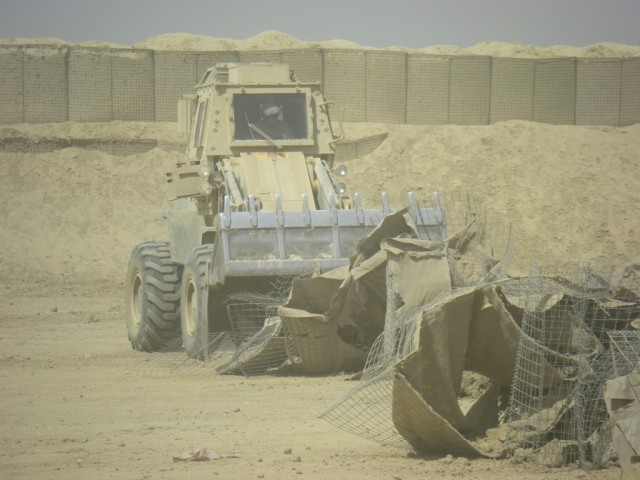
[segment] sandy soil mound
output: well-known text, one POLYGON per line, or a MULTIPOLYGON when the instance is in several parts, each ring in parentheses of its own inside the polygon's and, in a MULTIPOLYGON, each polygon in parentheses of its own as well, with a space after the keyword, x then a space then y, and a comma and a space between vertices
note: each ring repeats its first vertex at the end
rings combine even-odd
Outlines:
MULTIPOLYGON (((266 31, 246 39, 234 39, 213 37, 186 33, 173 33, 154 36, 132 45, 132 48, 158 50, 185 51, 231 51, 296 49, 313 48, 340 48, 385 50, 442 55, 478 55, 515 58, 541 58, 564 57, 595 58, 615 58, 640 56, 640 46, 611 43, 599 43, 588 46, 580 47, 559 45, 546 48, 527 45, 497 42, 481 42, 472 47, 464 48, 453 45, 436 45, 419 48, 412 48, 401 46, 392 46, 382 49, 359 45, 351 41, 339 39, 316 41, 303 41, 280 31, 266 31)), ((73 45, 88 47, 117 48, 127 48, 126 46, 97 40, 76 44, 53 38, 30 39, 22 38, 0 39, 0 45, 54 45, 58 46, 73 45)))
POLYGON ((199 51, 204 51, 208 50, 217 51, 225 51, 237 49, 235 40, 204 36, 185 33, 178 33, 174 34, 167 34, 151 37, 133 45, 133 48, 160 50, 199 51))
POLYGON ((22 38, 19 37, 13 38, 0 39, 0 45, 42 45, 62 47, 67 46, 78 46, 94 48, 129 48, 128 46, 112 42, 108 42, 99 40, 93 40, 79 43, 67 42, 67 41, 55 38, 22 38))
MULTIPOLYGON (((605 257, 617 264, 640 253, 640 219, 633 210, 640 202, 640 125, 623 128, 555 126, 513 120, 489 126, 391 126, 347 124, 347 138, 352 140, 387 127, 389 136, 373 153, 347 161, 349 191, 360 191, 366 204, 377 205, 380 192, 388 191, 394 205, 405 205, 405 192, 414 191, 423 197, 436 190, 443 192, 468 191, 484 201, 496 215, 514 223, 520 230, 513 269, 525 272, 532 260, 555 258, 567 260, 605 257)), ((150 214, 167 208, 163 179, 165 162, 173 162, 182 155, 179 151, 157 148, 142 154, 122 157, 85 149, 69 148, 49 153, 1 153, 0 198, 5 210, 0 237, 0 275, 6 280, 81 282, 99 280, 122 282, 130 250, 141 241, 166 239, 165 221, 150 214)), ((13 126, 0 130, 0 137, 14 134, 33 138, 99 136, 99 138, 154 138, 180 140, 173 124, 128 124, 117 122, 96 126, 72 124, 13 126)))
POLYGON ((140 48, 158 50, 191 51, 205 51, 220 50, 224 51, 235 50, 241 51, 254 50, 270 50, 316 48, 367 48, 350 41, 337 39, 325 41, 309 42, 301 40, 282 32, 276 31, 267 31, 244 40, 227 39, 182 33, 168 34, 151 37, 134 45, 133 48, 140 48))
POLYGON ((489 208, 518 227, 520 234, 514 268, 526 271, 532 260, 548 258, 574 259, 604 257, 618 260, 640 251, 640 223, 631 208, 640 201, 640 125, 622 128, 571 126, 554 126, 521 121, 512 121, 485 126, 391 126, 387 139, 374 153, 348 163, 352 188, 361 192, 365 200, 373 202, 379 190, 386 190, 398 204, 407 190, 428 194, 432 190, 451 191, 468 190, 485 200, 489 208))
POLYGON ((526 45, 496 42, 481 42, 471 47, 463 48, 451 45, 436 45, 417 50, 422 53, 444 55, 477 55, 512 58, 543 58, 566 57, 591 58, 615 58, 640 56, 640 47, 629 45, 610 43, 600 43, 582 47, 558 45, 546 48, 538 47, 531 45, 526 45))
MULTIPOLYGON (((155 36, 134 45, 132 47, 159 50, 196 51, 219 50, 270 50, 316 48, 345 48, 382 50, 377 48, 359 45, 350 41, 337 39, 324 41, 303 41, 280 31, 267 31, 244 40, 224 39, 180 33, 155 36)), ((418 49, 399 46, 390 46, 383 50, 446 55, 479 55, 501 57, 530 58, 573 57, 596 58, 640 56, 640 46, 606 43, 600 43, 583 47, 564 46, 560 45, 547 48, 525 45, 497 42, 481 42, 474 46, 466 48, 451 45, 436 45, 418 49)))

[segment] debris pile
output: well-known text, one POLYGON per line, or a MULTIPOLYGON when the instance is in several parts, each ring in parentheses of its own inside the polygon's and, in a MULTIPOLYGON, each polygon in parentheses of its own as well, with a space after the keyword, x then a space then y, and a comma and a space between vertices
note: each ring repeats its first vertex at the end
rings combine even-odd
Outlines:
POLYGON ((419 232, 406 209, 389 215, 360 243, 350 265, 322 274, 284 280, 267 295, 245 292, 235 295, 226 305, 232 331, 211 339, 208 360, 224 360, 217 372, 256 375, 296 368, 301 374, 327 374, 361 370, 360 382, 322 414, 327 421, 352 433, 382 444, 409 448, 420 453, 515 459, 555 466, 576 462, 598 468, 619 455, 631 460, 634 449, 623 453, 614 442, 632 444, 639 419, 630 391, 614 382, 630 382, 640 363, 640 267, 603 267, 585 263, 537 266, 526 276, 515 278, 507 274, 516 232, 508 225, 494 219, 467 196, 458 197, 445 208, 447 234, 444 241, 434 241, 419 232), (469 378, 483 386, 471 399, 466 393, 469 378), (613 439, 611 425, 618 425, 613 439))
POLYGON ((319 275, 293 279, 291 291, 285 302, 280 294, 263 296, 247 293, 243 294, 245 303, 226 306, 234 335, 248 322, 254 326, 264 322, 263 328, 243 340, 234 358, 217 371, 228 373, 260 374, 277 367, 278 362, 298 365, 305 374, 322 374, 362 370, 375 339, 393 322, 395 317, 427 303, 442 293, 453 289, 485 282, 504 276, 505 267, 511 257, 515 231, 487 215, 482 204, 465 193, 440 199, 446 212, 445 226, 448 234, 445 241, 429 240, 429 232, 420 231, 406 209, 387 216, 367 237, 360 241, 351 265, 319 275))

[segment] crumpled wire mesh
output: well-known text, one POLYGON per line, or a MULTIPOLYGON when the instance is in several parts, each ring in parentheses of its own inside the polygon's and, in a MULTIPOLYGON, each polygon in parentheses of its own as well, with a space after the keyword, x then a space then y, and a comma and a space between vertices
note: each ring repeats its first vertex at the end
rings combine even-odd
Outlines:
POLYGON ((498 218, 490 218, 482 204, 466 193, 458 193, 450 196, 441 196, 441 204, 445 209, 448 235, 463 230, 473 222, 479 226, 470 238, 465 239, 465 249, 470 255, 452 259, 449 263, 454 290, 442 293, 430 302, 402 315, 396 314, 400 306, 396 278, 399 267, 397 262, 388 259, 386 273, 387 303, 384 329, 371 348, 360 381, 319 416, 337 427, 380 444, 410 449, 409 443, 398 432, 392 421, 392 384, 396 365, 414 352, 416 347, 412 339, 422 312, 438 306, 448 299, 450 295, 477 288, 477 286, 503 277, 507 267, 512 258, 516 231, 511 225, 498 218))
POLYGON ((415 346, 412 341, 417 325, 417 320, 425 310, 436 306, 448 298, 448 294, 444 293, 427 305, 415 310, 399 319, 391 318, 383 333, 375 341, 370 351, 361 379, 355 387, 350 390, 319 416, 330 423, 353 434, 380 444, 409 449, 410 445, 398 432, 392 421, 392 385, 396 364, 413 353, 415 346))
POLYGON ((232 331, 237 341, 234 353, 227 363, 216 368, 217 373, 238 373, 248 376, 263 374, 283 366, 294 367, 298 364, 295 350, 278 315, 278 307, 285 302, 289 294, 294 277, 277 277, 272 283, 272 290, 266 294, 261 294, 249 292, 238 292, 230 295, 227 304, 227 310, 232 331))
POLYGON ((530 276, 521 280, 510 294, 523 299, 524 307, 521 336, 512 387, 509 411, 507 416, 508 430, 507 443, 512 454, 522 460, 551 465, 578 462, 586 466, 596 466, 605 464, 613 455, 608 424, 608 416, 603 396, 603 385, 615 375, 614 363, 616 356, 612 354, 611 333, 629 329, 632 320, 640 315, 640 292, 637 275, 615 266, 595 266, 589 263, 560 264, 556 262, 535 265, 530 276))
POLYGON ((226 306, 230 321, 231 331, 209 333, 206 358, 202 359, 189 358, 185 353, 181 335, 170 341, 159 351, 148 354, 141 358, 134 368, 135 373, 142 376, 157 376, 162 377, 175 374, 189 374, 238 373, 248 376, 262 374, 286 363, 291 366, 296 364, 296 355, 277 319, 277 309, 286 299, 290 291, 293 277, 276 277, 270 281, 271 290, 265 294, 246 291, 237 292, 228 296, 226 306))

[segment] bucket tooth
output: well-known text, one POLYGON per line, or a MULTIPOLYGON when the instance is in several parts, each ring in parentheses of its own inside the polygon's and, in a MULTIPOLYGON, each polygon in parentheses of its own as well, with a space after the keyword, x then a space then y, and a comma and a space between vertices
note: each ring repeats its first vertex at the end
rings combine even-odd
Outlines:
POLYGON ((228 229, 229 228, 231 227, 231 201, 229 195, 225 195, 224 199, 223 214, 223 219, 224 227, 228 229))
POLYGON ((286 258, 286 255, 284 229, 285 222, 284 213, 282 205, 282 200, 280 195, 276 193, 275 197, 276 217, 277 220, 276 231, 278 247, 278 255, 280 259, 286 258))
POLYGON ((283 209, 281 196, 277 193, 275 196, 275 202, 276 214, 277 222, 280 227, 284 226, 284 213, 283 209))
POLYGON ((441 224, 444 222, 444 212, 441 206, 440 197, 439 192, 434 192, 434 203, 435 217, 437 222, 441 224))
POLYGON ((335 195, 332 192, 329 196, 329 202, 330 216, 331 222, 334 226, 338 224, 338 215, 335 195))
POLYGON ((365 218, 360 195, 357 191, 354 195, 354 205, 356 213, 356 217, 358 222, 360 225, 364 225, 365 221, 365 218))
POLYGON ((306 194, 302 194, 302 209, 304 225, 306 226, 310 226, 311 224, 311 216, 309 206, 308 198, 306 194))
POLYGON ((419 208, 414 192, 408 192, 408 196, 409 212, 411 216, 412 219, 416 222, 417 222, 420 216, 419 208))
POLYGON ((258 219, 256 205, 255 197, 253 195, 249 195, 248 200, 248 206, 250 217, 251 226, 256 227, 258 226, 258 219))
POLYGON ((387 216, 390 212, 388 195, 387 192, 382 192, 381 196, 382 204, 382 208, 383 216, 387 216))

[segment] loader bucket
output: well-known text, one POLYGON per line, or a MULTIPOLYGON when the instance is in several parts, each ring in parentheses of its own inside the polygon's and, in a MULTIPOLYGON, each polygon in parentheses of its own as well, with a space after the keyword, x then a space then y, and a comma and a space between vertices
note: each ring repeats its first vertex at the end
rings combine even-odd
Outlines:
MULTIPOLYGON (((211 271, 211 284, 224 284, 226 277, 298 276, 315 272, 323 272, 349 264, 349 257, 355 253, 356 243, 374 229, 385 216, 396 211, 389 208, 386 194, 382 194, 382 208, 366 209, 362 207, 359 194, 354 194, 354 209, 337 209, 334 196, 330 198, 330 208, 326 210, 311 210, 306 195, 302 197, 302 211, 283 211, 281 198, 276 194, 276 211, 257 211, 254 199, 249 196, 248 211, 231 212, 229 196, 225 198, 224 209, 216 218, 215 228, 218 233, 211 271)), ((439 203, 439 197, 435 194, 435 206, 431 208, 420 208, 410 192, 408 212, 411 216, 421 237, 434 241, 443 241, 446 237, 445 214, 439 203)))

